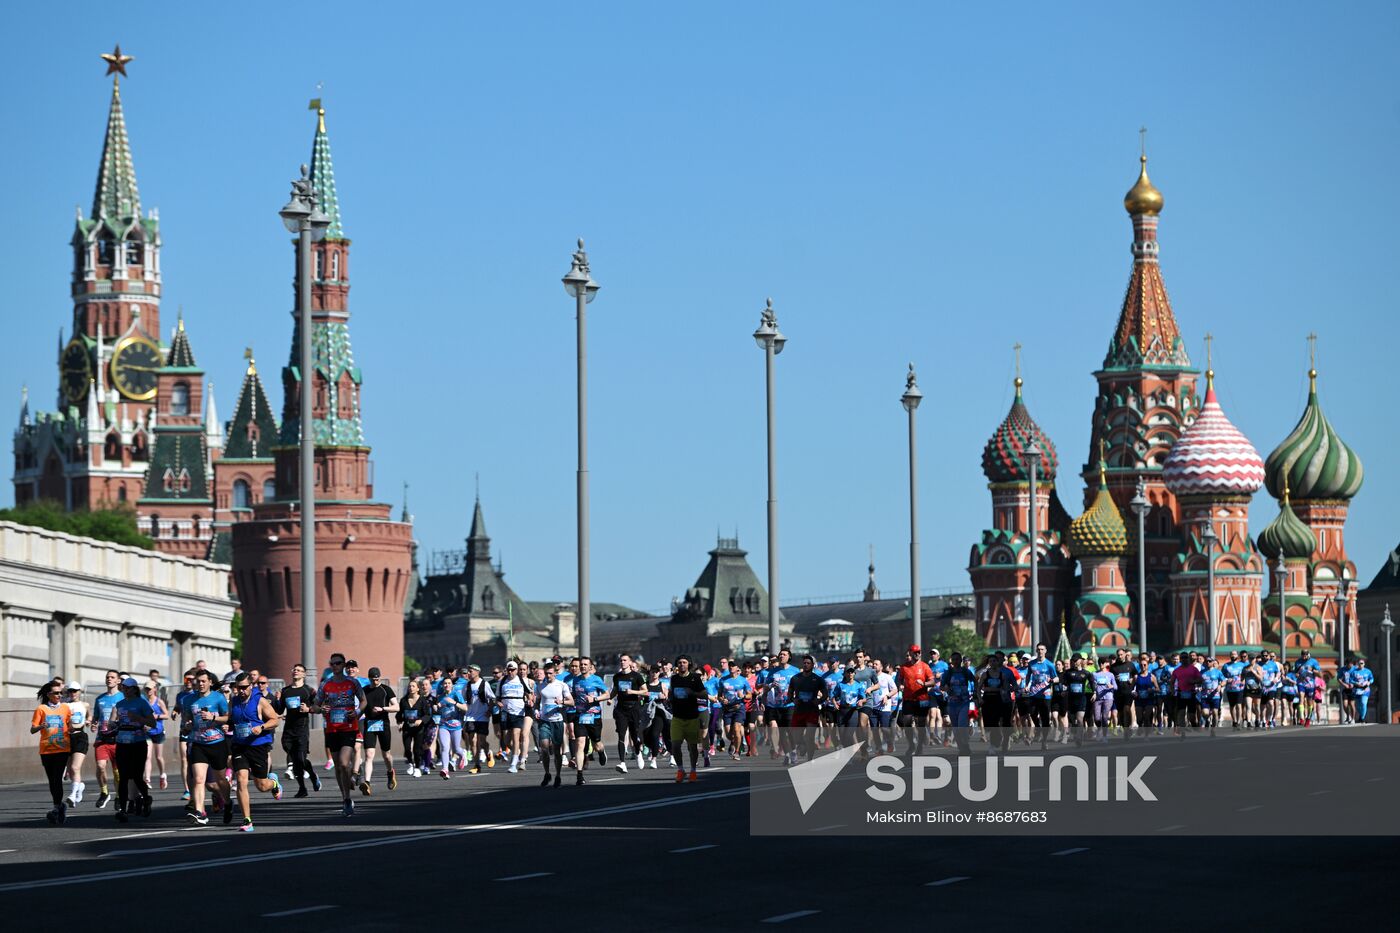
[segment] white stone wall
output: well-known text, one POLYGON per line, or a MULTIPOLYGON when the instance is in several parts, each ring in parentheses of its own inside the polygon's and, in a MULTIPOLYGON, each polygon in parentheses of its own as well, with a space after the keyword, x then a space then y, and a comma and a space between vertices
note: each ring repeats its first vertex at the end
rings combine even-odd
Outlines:
POLYGON ((228 669, 231 652, 230 623, 237 604, 228 597, 230 567, 0 521, 0 697, 32 697, 39 686, 54 675, 81 679, 90 689, 101 685, 108 668, 143 675, 152 668, 178 683, 179 674, 200 660, 220 674, 228 669))

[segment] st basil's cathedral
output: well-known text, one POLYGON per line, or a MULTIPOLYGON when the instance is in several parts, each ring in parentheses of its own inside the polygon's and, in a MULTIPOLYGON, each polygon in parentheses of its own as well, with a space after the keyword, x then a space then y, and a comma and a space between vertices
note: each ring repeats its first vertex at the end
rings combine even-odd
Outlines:
POLYGON ((1139 620, 1146 615, 1148 649, 1255 649, 1280 645, 1279 604, 1285 605, 1282 635, 1290 655, 1305 648, 1324 661, 1336 659, 1339 615, 1336 597, 1347 581, 1346 645, 1359 646, 1356 606, 1356 568, 1345 552, 1344 527, 1349 503, 1362 486, 1363 470, 1359 458, 1337 435, 1320 407, 1316 369, 1309 369, 1309 398, 1296 428, 1264 459, 1228 418, 1214 391, 1215 373, 1207 366, 1204 398, 1197 394, 1197 380, 1162 279, 1157 232, 1164 196, 1150 181, 1144 154, 1138 178, 1123 200, 1133 229, 1131 278, 1097 380, 1089 456, 1082 470, 1084 512, 1072 519, 1056 492, 1059 460, 1055 445, 1031 417, 1019 372, 1012 407, 984 448, 982 462, 992 496, 993 522, 971 549, 969 564, 977 631, 989 647, 1030 646, 1031 508, 1035 509, 1039 611, 1043 641, 1062 637, 1076 650, 1101 652, 1140 647, 1139 620), (1249 534, 1249 506, 1262 487, 1278 501, 1278 513, 1255 539, 1249 534), (1138 605, 1138 548, 1146 566, 1146 605, 1138 605), (1027 453, 1034 446, 1040 453, 1033 491, 1027 453), (1146 501, 1142 540, 1131 503, 1146 501), (1211 591, 1214 595, 1215 638, 1208 632, 1211 591))

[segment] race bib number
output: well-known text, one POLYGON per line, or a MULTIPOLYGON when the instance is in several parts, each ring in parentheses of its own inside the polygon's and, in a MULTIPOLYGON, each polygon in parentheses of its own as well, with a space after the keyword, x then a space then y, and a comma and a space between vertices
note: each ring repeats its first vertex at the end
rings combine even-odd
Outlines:
POLYGON ((245 740, 252 735, 253 724, 245 722, 239 722, 234 724, 234 735, 237 740, 245 740))
POLYGON ((374 733, 383 732, 385 727, 385 720, 369 720, 367 723, 367 732, 374 733))
POLYGON ((287 698, 286 703, 286 707, 289 709, 297 709, 301 707, 301 696, 292 696, 287 698))
POLYGON ((600 716, 596 713, 582 713, 579 717, 579 722, 582 724, 592 724, 598 722, 600 716))
POLYGON ((341 708, 332 708, 329 712, 329 721, 334 724, 345 724, 348 720, 348 710, 341 708))
POLYGON ((1084 685, 1081 683, 1072 683, 1070 686, 1070 693, 1083 694, 1084 685))

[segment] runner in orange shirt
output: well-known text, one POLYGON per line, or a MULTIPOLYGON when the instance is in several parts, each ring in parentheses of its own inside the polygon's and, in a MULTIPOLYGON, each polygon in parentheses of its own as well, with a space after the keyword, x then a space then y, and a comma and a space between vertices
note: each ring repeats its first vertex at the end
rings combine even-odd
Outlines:
POLYGON ((905 730, 911 756, 921 752, 931 704, 929 686, 933 679, 933 673, 930 667, 921 660, 921 646, 911 643, 906 654, 906 661, 898 667, 897 678, 902 690, 902 703, 898 725, 905 730))
POLYGON ((69 706, 61 701, 62 683, 55 680, 44 685, 38 692, 39 705, 34 711, 31 724, 31 734, 40 734, 39 751, 54 807, 45 816, 52 825, 64 823, 67 806, 63 799, 63 775, 68 765, 71 752, 71 712, 69 706))

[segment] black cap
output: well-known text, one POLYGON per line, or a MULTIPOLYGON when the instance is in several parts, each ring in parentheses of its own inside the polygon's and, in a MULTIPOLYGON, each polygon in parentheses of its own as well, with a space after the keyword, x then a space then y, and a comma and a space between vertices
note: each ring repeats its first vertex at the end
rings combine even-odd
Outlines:
POLYGON ((381 670, 377 667, 371 667, 368 672, 368 676, 372 679, 381 677, 381 670))

